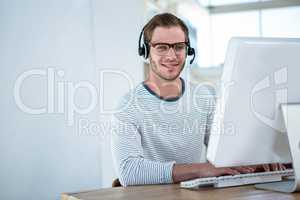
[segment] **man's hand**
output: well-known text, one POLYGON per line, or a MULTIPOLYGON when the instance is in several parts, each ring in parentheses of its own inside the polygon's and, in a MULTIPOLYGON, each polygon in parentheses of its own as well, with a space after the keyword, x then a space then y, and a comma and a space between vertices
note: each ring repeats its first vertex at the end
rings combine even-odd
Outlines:
POLYGON ((241 173, 237 170, 232 168, 227 167, 223 167, 217 168, 211 164, 209 163, 204 163, 206 164, 202 164, 201 168, 199 168, 199 177, 211 177, 225 175, 235 175, 241 173))
POLYGON ((223 167, 217 168, 212 165, 213 164, 207 163, 206 162, 206 166, 201 166, 203 167, 199 170, 200 172, 200 177, 209 177, 227 175, 235 175, 243 173, 250 173, 255 171, 255 168, 250 166, 231 167, 223 167))
POLYGON ((208 163, 195 163, 193 164, 176 164, 173 166, 172 175, 173 181, 174 183, 178 183, 178 182, 192 179, 197 178, 212 177, 226 175, 234 175, 242 173, 249 173, 254 171, 254 168, 250 167, 233 167, 235 168, 227 167, 215 168, 212 164, 208 163))
POLYGON ((274 171, 283 170, 287 169, 285 165, 280 163, 274 163, 270 164, 266 164, 253 166, 255 167, 255 171, 257 172, 266 171, 264 172, 274 171))
POLYGON ((282 170, 287 169, 285 168, 287 167, 282 164, 277 164, 255 165, 250 166, 230 167, 223 167, 217 168, 211 164, 209 163, 196 163, 192 164, 175 164, 173 167, 172 176, 174 184, 179 182, 196 178, 213 177, 215 177, 225 175, 233 175, 257 172, 267 171, 282 170))

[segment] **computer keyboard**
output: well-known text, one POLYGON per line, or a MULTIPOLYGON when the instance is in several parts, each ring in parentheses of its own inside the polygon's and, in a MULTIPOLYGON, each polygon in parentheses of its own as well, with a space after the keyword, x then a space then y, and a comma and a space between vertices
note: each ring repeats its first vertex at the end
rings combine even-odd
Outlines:
POLYGON ((260 183, 275 182, 280 181, 285 177, 290 177, 294 175, 293 170, 294 169, 288 169, 286 170, 278 171, 262 172, 250 173, 246 174, 230 175, 215 177, 201 178, 185 181, 180 183, 180 187, 185 188, 196 188, 200 186, 212 185, 217 188, 227 187, 234 186, 244 185, 260 183))

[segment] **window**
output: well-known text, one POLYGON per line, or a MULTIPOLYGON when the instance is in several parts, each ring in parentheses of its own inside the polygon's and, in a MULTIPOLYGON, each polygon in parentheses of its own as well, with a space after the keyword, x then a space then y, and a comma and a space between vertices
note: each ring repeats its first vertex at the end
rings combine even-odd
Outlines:
POLYGON ((215 6, 221 5, 236 4, 246 3, 253 2, 257 2, 260 0, 241 0, 243 1, 239 0, 199 0, 199 3, 205 6, 210 6, 208 5, 215 6))
MULTIPOLYGON (((224 61, 228 43, 231 37, 237 36, 260 37, 300 37, 300 9, 299 2, 295 1, 295 4, 291 1, 279 0, 281 4, 290 7, 272 8, 278 6, 278 2, 273 4, 271 0, 198 0, 198 3, 187 1, 172 1, 169 2, 169 7, 166 2, 164 6, 161 5, 157 7, 164 7, 163 12, 170 11, 166 8, 171 8, 170 12, 174 12, 176 9, 176 14, 185 20, 191 29, 191 42, 197 51, 196 55, 195 65, 202 67, 220 66, 224 61), (212 12, 208 6, 222 7, 222 12, 212 12), (261 9, 262 3, 268 1, 268 9, 261 9), (225 5, 232 8, 224 8, 225 5), (177 2, 176 7, 174 2, 177 2)), ((158 3, 162 1, 154 1, 158 3)))
POLYGON ((258 24, 259 17, 259 13, 256 11, 249 12, 243 12, 233 13, 219 14, 211 16, 211 21, 212 25, 211 32, 212 36, 211 40, 212 50, 212 60, 210 65, 214 66, 218 66, 224 62, 227 45, 231 37, 238 36, 245 36, 249 37, 254 36, 259 36, 259 22, 258 24))
POLYGON ((276 9, 266 10, 262 11, 262 36, 267 37, 295 37, 299 38, 300 36, 300 6, 296 6, 298 7, 292 7, 276 9))
MULTIPOLYGON (((238 12, 233 12, 217 14, 210 14, 209 17, 208 23, 200 20, 197 27, 202 27, 198 29, 198 66, 202 67, 219 66, 224 62, 228 43, 231 37, 238 36, 246 36, 253 37, 251 36, 264 37, 293 37, 300 38, 300 6, 292 6, 294 7, 277 8, 261 10, 257 10, 238 12), (202 30, 207 29, 206 32, 202 30)), ((237 3, 239 0, 229 0, 224 2, 224 4, 229 3, 237 3)), ((211 0, 211 4, 217 4, 222 1, 217 0, 211 0)), ((251 1, 243 1, 243 3, 247 2, 251 1)))

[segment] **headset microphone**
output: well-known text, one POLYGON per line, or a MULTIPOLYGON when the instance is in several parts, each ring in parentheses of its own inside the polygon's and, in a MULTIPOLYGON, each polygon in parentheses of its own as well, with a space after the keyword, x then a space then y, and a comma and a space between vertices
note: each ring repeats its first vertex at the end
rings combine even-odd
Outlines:
POLYGON ((195 52, 193 55, 193 58, 191 59, 190 64, 192 64, 195 58, 195 52))
POLYGON ((190 43, 188 38, 188 41, 187 46, 188 44, 187 51, 187 55, 189 56, 193 56, 191 60, 190 59, 190 64, 192 64, 195 58, 195 49, 190 46, 190 43))

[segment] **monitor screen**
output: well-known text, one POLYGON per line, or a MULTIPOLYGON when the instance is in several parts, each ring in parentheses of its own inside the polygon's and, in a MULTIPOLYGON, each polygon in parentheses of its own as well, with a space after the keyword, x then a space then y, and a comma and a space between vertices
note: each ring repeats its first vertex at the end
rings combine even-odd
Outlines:
POLYGON ((300 66, 300 39, 268 38, 231 38, 227 51, 221 83, 221 88, 219 92, 214 120, 211 130, 207 152, 207 159, 217 167, 221 167, 249 165, 280 162, 285 163, 291 162, 291 158, 287 136, 280 106, 281 103, 300 103, 300 86, 299 82, 300 66))

